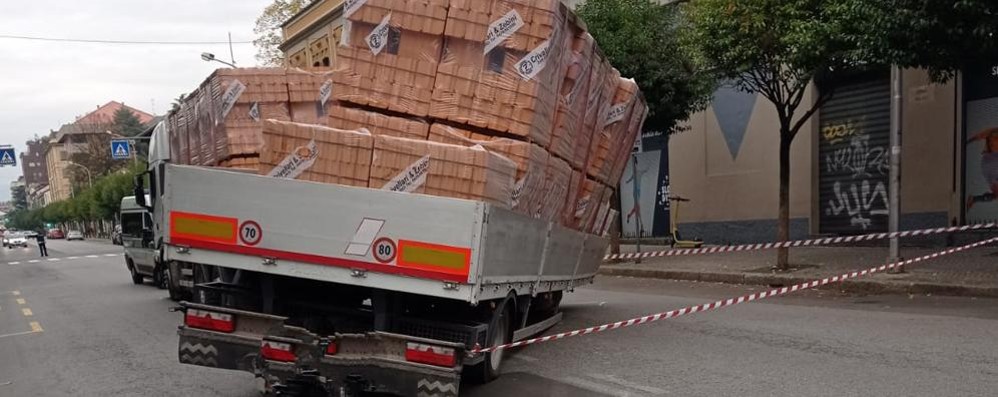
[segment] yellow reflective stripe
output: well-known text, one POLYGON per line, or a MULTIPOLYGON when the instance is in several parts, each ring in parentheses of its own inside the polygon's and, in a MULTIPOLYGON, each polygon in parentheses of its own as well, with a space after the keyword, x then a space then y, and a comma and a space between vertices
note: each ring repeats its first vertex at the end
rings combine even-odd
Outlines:
POLYGON ((407 263, 427 266, 440 267, 457 270, 462 270, 465 268, 467 259, 465 254, 419 246, 408 245, 403 247, 401 251, 401 258, 403 263, 407 263))

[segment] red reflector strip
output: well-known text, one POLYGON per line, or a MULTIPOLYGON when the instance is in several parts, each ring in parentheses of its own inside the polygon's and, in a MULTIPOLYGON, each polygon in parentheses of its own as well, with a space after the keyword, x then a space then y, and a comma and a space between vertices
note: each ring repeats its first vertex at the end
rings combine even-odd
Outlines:
POLYGON ((456 363, 456 358, 454 349, 410 342, 408 342, 405 354, 405 359, 410 362, 426 364, 444 367, 453 367, 456 363))
POLYGON ((336 342, 332 342, 328 344, 325 350, 325 354, 329 356, 337 355, 338 351, 338 346, 336 342))
POLYGON ((233 332, 235 328, 233 315, 193 309, 188 309, 185 315, 185 324, 190 327, 195 328, 215 331, 229 333, 233 332))
POLYGON ((296 355, 292 352, 292 348, 291 344, 271 341, 262 341, 260 353, 263 358, 268 360, 284 362, 296 362, 296 355))

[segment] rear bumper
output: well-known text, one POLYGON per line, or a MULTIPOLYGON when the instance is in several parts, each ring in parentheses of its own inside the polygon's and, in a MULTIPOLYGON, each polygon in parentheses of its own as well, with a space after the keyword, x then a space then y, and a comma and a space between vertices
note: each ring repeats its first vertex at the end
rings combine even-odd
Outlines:
POLYGON ((274 386, 295 383, 306 379, 334 395, 340 395, 340 390, 346 390, 405 395, 457 396, 459 389, 462 366, 459 359, 455 368, 441 367, 405 361, 403 353, 407 342, 414 342, 454 348, 458 358, 463 357, 462 344, 381 332, 362 334, 341 334, 328 338, 321 338, 301 328, 284 325, 283 318, 238 310, 182 303, 186 307, 234 314, 237 327, 235 333, 224 333, 194 328, 182 324, 178 329, 178 355, 180 363, 208 367, 243 371, 252 373, 274 386), (265 359, 259 354, 264 340, 276 340, 294 345, 295 362, 282 362, 265 359), (326 345, 335 341, 341 347, 337 355, 325 355, 326 345))

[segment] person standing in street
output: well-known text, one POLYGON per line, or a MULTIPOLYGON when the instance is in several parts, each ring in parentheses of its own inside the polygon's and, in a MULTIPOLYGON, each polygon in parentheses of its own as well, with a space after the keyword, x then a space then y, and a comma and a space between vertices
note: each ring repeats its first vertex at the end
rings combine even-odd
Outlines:
POLYGON ((41 258, 42 257, 46 257, 48 256, 45 239, 45 235, 44 231, 36 233, 36 241, 39 248, 41 258))

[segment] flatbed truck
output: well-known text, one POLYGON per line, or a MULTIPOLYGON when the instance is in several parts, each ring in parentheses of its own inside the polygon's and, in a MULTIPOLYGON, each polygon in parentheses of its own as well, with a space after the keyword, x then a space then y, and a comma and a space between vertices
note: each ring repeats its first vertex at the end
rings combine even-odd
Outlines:
POLYGON ((179 330, 178 353, 180 363, 250 372, 263 379, 264 391, 280 395, 320 395, 349 396, 370 392, 404 395, 457 395, 463 376, 485 383, 499 376, 505 350, 475 354, 475 350, 516 341, 542 332, 560 321, 559 304, 563 293, 592 282, 609 243, 605 237, 575 231, 483 202, 267 177, 216 168, 171 164, 167 125, 161 123, 153 133, 148 171, 136 178, 136 199, 151 211, 162 262, 168 265, 171 295, 183 300, 176 310, 184 314, 179 330))

